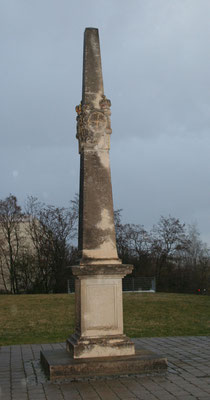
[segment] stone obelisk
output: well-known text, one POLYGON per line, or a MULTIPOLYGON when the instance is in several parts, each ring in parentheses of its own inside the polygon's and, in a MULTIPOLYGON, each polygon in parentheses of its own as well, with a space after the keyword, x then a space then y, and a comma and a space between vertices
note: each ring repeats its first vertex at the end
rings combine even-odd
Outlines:
POLYGON ((111 128, 110 125, 110 110, 111 102, 106 98, 104 94, 101 61, 98 29, 88 28, 85 30, 84 41, 83 80, 82 101, 80 105, 76 107, 78 115, 77 120, 77 136, 79 143, 79 150, 81 159, 80 178, 80 198, 79 221, 79 249, 81 253, 81 258, 80 265, 89 264, 120 264, 118 257, 116 247, 114 221, 112 193, 109 156, 111 128))
POLYGON ((79 144, 80 162, 79 242, 80 258, 78 265, 71 268, 75 277, 75 301, 76 325, 75 332, 67 341, 66 349, 61 349, 42 351, 40 356, 42 366, 51 380, 66 378, 70 379, 108 375, 119 375, 136 374, 153 370, 165 369, 167 365, 166 359, 143 349, 135 350, 133 342, 123 334, 122 283, 122 278, 132 272, 132 265, 123 265, 118 257, 116 246, 111 179, 109 155, 111 130, 110 121, 110 102, 104 94, 98 30, 94 28, 85 29, 84 46, 83 81, 82 99, 81 104, 76 107, 77 115, 77 136, 79 144))
POLYGON ((79 244, 80 258, 79 265, 72 268, 75 277, 76 313, 76 333, 67 340, 67 349, 74 358, 85 358, 130 355, 135 353, 134 344, 123 333, 122 290, 122 278, 127 274, 132 272, 132 265, 123 265, 118 257, 116 245, 112 193, 109 153, 111 128, 110 119, 110 109, 111 103, 104 94, 100 49, 98 29, 92 28, 86 28, 84 36, 83 79, 82 98, 80 105, 76 107, 77 115, 77 138, 79 143, 80 163, 80 193, 79 216, 79 244))

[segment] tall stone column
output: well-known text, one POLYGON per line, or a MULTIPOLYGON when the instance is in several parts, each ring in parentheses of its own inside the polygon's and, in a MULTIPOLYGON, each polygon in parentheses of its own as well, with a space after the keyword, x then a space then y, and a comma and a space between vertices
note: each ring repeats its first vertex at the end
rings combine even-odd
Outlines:
POLYGON ((117 253, 115 234, 111 180, 109 154, 111 129, 110 122, 110 109, 111 103, 104 95, 98 30, 93 28, 85 29, 84 46, 83 87, 81 104, 76 107, 77 115, 77 136, 79 144, 80 161, 79 243, 80 257, 78 264, 72 268, 75 279, 75 304, 76 322, 75 333, 67 341, 66 349, 61 349, 41 351, 40 358, 41 364, 50 380, 72 379, 101 376, 136 374, 167 369, 167 359, 139 347, 135 352, 134 343, 123 334, 122 278, 132 272, 132 265, 122 265, 117 253))
POLYGON ((134 344, 123 333, 122 286, 122 278, 132 272, 132 265, 122 265, 117 253, 115 232, 109 153, 111 129, 110 116, 110 109, 111 103, 104 94, 99 39, 98 29, 92 28, 86 28, 84 36, 83 79, 82 102, 76 107, 77 115, 77 138, 79 143, 80 163, 80 193, 79 216, 79 242, 80 260, 78 265, 72 268, 75 277, 76 315, 76 333, 67 340, 67 350, 72 354, 73 358, 83 358, 131 355, 135 353, 134 344))

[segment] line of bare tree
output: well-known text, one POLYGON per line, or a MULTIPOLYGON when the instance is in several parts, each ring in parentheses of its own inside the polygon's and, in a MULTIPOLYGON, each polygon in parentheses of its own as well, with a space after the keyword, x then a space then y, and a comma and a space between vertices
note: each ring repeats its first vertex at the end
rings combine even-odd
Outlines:
POLYGON ((171 216, 165 217, 161 216, 157 224, 153 226, 152 230, 149 233, 142 225, 130 224, 123 224, 121 221, 121 209, 115 212, 115 220, 117 241, 118 253, 124 263, 130 263, 134 265, 134 276, 156 276, 157 290, 176 292, 206 293, 210 287, 210 250, 207 246, 200 238, 200 234, 195 223, 187 226, 178 219, 171 216))
POLYGON ((68 208, 51 206, 40 202, 36 197, 28 197, 23 211, 19 205, 15 196, 11 195, 5 199, 0 201, 0 279, 2 292, 16 293, 36 293, 65 292, 68 272, 68 266, 72 264, 77 257, 77 250, 74 244, 74 239, 76 235, 78 214, 77 198, 71 201, 68 208))
MULTIPOLYGON (((78 195, 69 203, 69 207, 57 207, 41 203, 36 197, 28 197, 23 211, 15 196, 11 195, 0 201, 0 291, 8 293, 36 293, 67 292, 67 280, 71 273, 69 266, 74 264, 78 258, 78 251, 76 245, 78 218, 78 195)), ((130 263, 134 265, 133 276, 155 276, 157 281, 157 289, 163 291, 194 292, 198 289, 204 290, 210 288, 210 249, 202 242, 196 225, 191 225, 187 227, 176 218, 170 216, 161 218, 151 231, 147 231, 142 225, 134 224, 123 224, 121 216, 121 210, 116 210, 115 215, 116 237, 119 256, 124 263, 130 263)))

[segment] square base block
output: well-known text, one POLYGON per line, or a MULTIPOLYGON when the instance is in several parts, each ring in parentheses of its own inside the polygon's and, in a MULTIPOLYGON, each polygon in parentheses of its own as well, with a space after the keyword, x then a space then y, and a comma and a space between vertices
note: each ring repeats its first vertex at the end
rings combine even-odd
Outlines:
POLYGON ((78 336, 78 335, 74 334, 67 340, 66 345, 66 349, 74 359, 83 358, 109 357, 121 356, 134 355, 135 353, 134 343, 125 335, 121 334, 122 335, 108 336, 104 335, 103 337, 93 338, 84 337, 84 338, 78 336))
POLYGON ((75 334, 70 337, 67 341, 67 349, 74 358, 88 358, 135 355, 134 345, 123 333, 123 319, 122 296, 122 277, 131 272, 133 267, 130 265, 107 265, 93 265, 75 266, 71 268, 75 277, 75 293, 76 321, 75 334))
POLYGON ((163 357, 146 350, 145 349, 137 350, 135 355, 131 356, 111 357, 83 359, 74 359, 65 349, 57 350, 41 351, 41 364, 46 374, 51 381, 62 380, 67 379, 72 380, 110 376, 119 376, 137 374, 162 371, 166 370, 167 366, 167 360, 163 357))

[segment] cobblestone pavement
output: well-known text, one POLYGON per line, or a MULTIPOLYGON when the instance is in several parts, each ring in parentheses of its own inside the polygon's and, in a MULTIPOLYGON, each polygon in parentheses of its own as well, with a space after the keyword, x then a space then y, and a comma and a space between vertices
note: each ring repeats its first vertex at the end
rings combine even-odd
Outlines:
POLYGON ((39 362, 39 358, 40 350, 54 349, 66 346, 62 344, 26 345, 9 346, 5 346, 0 349, 0 400, 37 400, 104 400, 134 399, 147 400, 170 400, 174 399, 187 400, 197 399, 210 400, 210 337, 170 337, 168 338, 156 338, 134 339, 136 346, 145 348, 161 354, 167 357, 169 364, 168 371, 160 374, 143 375, 110 379, 104 379, 59 383, 54 384, 47 381, 41 369, 39 362))

